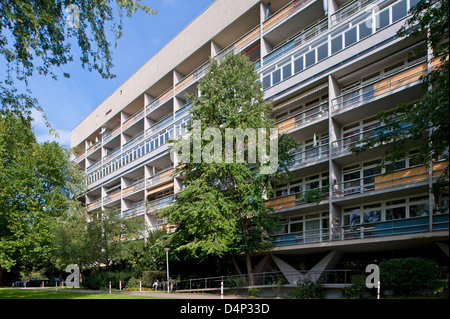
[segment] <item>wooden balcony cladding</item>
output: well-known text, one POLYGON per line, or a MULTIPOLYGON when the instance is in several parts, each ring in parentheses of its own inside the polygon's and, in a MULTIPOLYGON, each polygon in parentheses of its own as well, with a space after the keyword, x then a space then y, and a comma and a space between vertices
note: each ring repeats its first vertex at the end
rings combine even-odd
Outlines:
MULTIPOLYGON (((420 166, 401 170, 384 175, 375 176, 375 189, 382 189, 399 186, 402 186, 415 183, 428 181, 429 177, 429 170, 427 165, 422 165, 424 166, 420 166)), ((444 170, 448 165, 448 161, 441 161, 443 162, 433 163, 433 177, 438 177, 442 175, 444 170)))
POLYGON ((267 32, 269 30, 273 28, 286 19, 292 15, 305 5, 310 2, 315 0, 294 0, 289 4, 284 7, 274 14, 267 20, 263 23, 263 32, 267 32))
POLYGON ((272 200, 265 202, 266 206, 275 210, 277 210, 281 209, 295 206, 296 195, 294 194, 282 197, 276 198, 272 200))
POLYGON ((258 39, 260 35, 260 29, 261 28, 257 27, 251 31, 246 35, 237 41, 234 45, 234 51, 237 52, 241 51, 242 50, 251 43, 258 39))
POLYGON ((381 95, 397 88, 408 85, 408 84, 413 83, 420 80, 421 76, 427 73, 427 63, 425 62, 414 67, 407 69, 392 76, 377 82, 374 85, 374 96, 381 95))
POLYGON ((177 94, 182 91, 196 80, 194 78, 194 73, 191 73, 183 79, 178 83, 176 84, 175 89, 175 94, 177 94))
POLYGON ((148 195, 150 195, 156 193, 157 193, 168 188, 173 188, 174 184, 174 182, 172 181, 169 182, 164 184, 159 186, 160 187, 153 188, 149 190, 148 191, 148 195))
POLYGON ((279 131, 279 134, 281 134, 289 131, 297 127, 295 116, 277 124, 276 125, 279 131))

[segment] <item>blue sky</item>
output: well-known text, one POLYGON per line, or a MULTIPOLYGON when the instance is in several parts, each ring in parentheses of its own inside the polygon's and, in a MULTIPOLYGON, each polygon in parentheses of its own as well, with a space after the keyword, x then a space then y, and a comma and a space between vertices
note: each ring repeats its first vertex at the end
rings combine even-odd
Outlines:
MULTIPOLYGON (((150 8, 159 10, 156 15, 150 16, 140 13, 135 14, 132 18, 124 18, 123 36, 118 43, 118 47, 114 50, 113 57, 115 79, 109 80, 102 79, 98 73, 89 71, 82 68, 80 63, 74 54, 74 61, 63 67, 61 71, 70 73, 71 77, 67 79, 59 76, 57 82, 49 77, 35 76, 30 80, 30 88, 33 94, 39 101, 44 110, 51 125, 57 131, 59 136, 56 140, 63 145, 70 146, 70 131, 87 116, 114 91, 189 23, 215 0, 143 0, 150 8)), ((44 121, 39 114, 34 114, 34 130, 39 142, 56 139, 48 134, 49 130, 45 125, 44 121)))

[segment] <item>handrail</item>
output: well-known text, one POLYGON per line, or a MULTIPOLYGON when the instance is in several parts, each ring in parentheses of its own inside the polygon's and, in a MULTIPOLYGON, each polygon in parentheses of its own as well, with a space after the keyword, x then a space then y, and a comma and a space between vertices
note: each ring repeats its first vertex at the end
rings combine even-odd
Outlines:
POLYGON ((292 130, 293 129, 298 127, 303 124, 308 123, 320 118, 324 118, 328 116, 329 112, 329 102, 325 101, 317 105, 304 110, 279 121, 275 122, 275 124, 281 134, 292 130), (314 111, 313 114, 309 112, 314 111))
POLYGON ((279 25, 280 21, 284 20, 288 18, 293 15, 302 8, 314 0, 294 0, 289 3, 267 18, 263 23, 263 34, 273 29, 279 25), (269 25, 269 27, 266 26, 269 25))
MULTIPOLYGON (((376 190, 384 190, 389 188, 415 184, 427 181, 428 183, 429 175, 428 169, 426 171, 418 173, 410 174, 403 176, 389 178, 376 181, 376 177, 383 177, 387 174, 376 174, 346 181, 339 182, 333 185, 332 190, 332 194, 333 198, 341 198, 349 195, 362 194, 376 190), (375 181, 368 183, 364 183, 364 180, 368 180, 369 178, 375 181), (349 184, 352 186, 344 186, 349 184)), ((389 175, 408 170, 412 170, 423 166, 416 166, 398 170, 388 173, 389 175)), ((445 168, 440 168, 436 169, 432 169, 433 173, 438 172, 445 171, 445 168)), ((433 176, 433 180, 438 177, 433 176)))
POLYGON ((276 210, 292 207, 314 202, 315 201, 307 201, 305 197, 306 197, 307 193, 314 192, 321 192, 319 195, 321 200, 327 200, 329 195, 329 186, 320 187, 299 192, 272 198, 264 203, 268 208, 272 208, 276 210), (287 198, 287 199, 279 201, 281 199, 285 199, 283 198, 287 198), (275 207, 281 206, 279 209, 275 207))
MULTIPOLYGON (((360 12, 362 9, 366 8, 369 4, 374 3, 380 1, 378 0, 355 0, 340 8, 330 16, 330 19, 331 25, 336 24, 346 19, 351 16, 356 12, 360 12), (351 13, 347 15, 348 11, 349 12, 351 13), (341 15, 338 17, 336 16, 341 15)), ((386 0, 382 0, 383 3, 386 0)))
POLYGON ((300 46, 312 40, 323 33, 323 32, 328 30, 328 18, 323 18, 323 19, 305 29, 301 33, 296 35, 292 38, 279 45, 273 50, 262 58, 264 63, 264 67, 269 66, 270 63, 280 57, 291 52, 300 46))
POLYGON ((383 95, 388 92, 391 92, 395 89, 403 87, 415 82, 419 81, 421 76, 427 73, 426 62, 421 61, 412 65, 392 73, 380 79, 375 80, 371 82, 363 84, 336 97, 331 100, 332 112, 336 112, 349 107, 360 102, 360 98, 363 97, 363 101, 375 97, 379 95, 383 95), (392 81, 392 79, 404 72, 418 67, 423 66, 425 67, 421 70, 392 81), (375 88, 374 85, 380 83, 390 79, 389 83, 383 84, 375 88), (363 90, 369 87, 373 87, 369 90, 363 90), (345 100, 345 97, 350 97, 348 100, 345 100), (358 95, 352 96, 355 92, 358 95), (401 83, 407 81, 407 83, 401 83))

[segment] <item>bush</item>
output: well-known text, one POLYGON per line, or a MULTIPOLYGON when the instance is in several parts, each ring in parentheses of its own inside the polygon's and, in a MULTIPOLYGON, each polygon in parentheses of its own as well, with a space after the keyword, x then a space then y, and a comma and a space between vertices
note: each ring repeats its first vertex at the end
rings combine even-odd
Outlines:
POLYGON ((123 289, 131 276, 129 272, 113 272, 101 271, 97 271, 90 274, 89 276, 83 277, 82 283, 83 287, 90 289, 97 290, 105 290, 109 289, 109 282, 111 282, 111 289, 119 289, 119 281, 121 281, 123 289))
POLYGON ((249 296, 252 297, 259 297, 261 293, 261 289, 259 288, 249 288, 248 291, 249 296))
POLYGON ((379 264, 380 270, 380 275, 381 287, 384 289, 391 289, 395 295, 406 296, 422 294, 429 290, 435 289, 435 285, 439 272, 439 266, 434 261, 423 258, 406 258, 404 259, 395 259, 384 261, 379 264))
POLYGON ((234 294, 237 294, 240 287, 244 286, 245 284, 245 280, 244 276, 240 276, 231 276, 226 279, 225 285, 230 288, 230 292, 234 294))
POLYGON ((164 271, 153 270, 155 271, 144 271, 142 274, 142 286, 145 287, 149 288, 153 288, 153 283, 156 278, 160 283, 166 280, 166 272, 164 271))
POLYGON ((130 278, 126 285, 127 289, 139 288, 140 284, 140 280, 136 278, 132 277, 133 278, 130 278))
POLYGON ((366 277, 363 275, 355 275, 350 278, 352 284, 353 285, 344 287, 343 290, 344 297, 354 299, 358 299, 363 297, 366 287, 365 283, 366 277))
POLYGON ((321 281, 314 282, 310 277, 306 277, 297 281, 297 285, 294 289, 289 292, 289 297, 292 299, 319 299, 324 297, 324 289, 321 281))

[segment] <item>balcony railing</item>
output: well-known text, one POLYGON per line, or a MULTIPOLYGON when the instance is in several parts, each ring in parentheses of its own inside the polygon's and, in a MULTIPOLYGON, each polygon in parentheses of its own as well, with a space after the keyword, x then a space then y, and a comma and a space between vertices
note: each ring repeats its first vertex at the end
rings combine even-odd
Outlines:
POLYGON ((331 101, 332 112, 336 112, 359 105, 361 103, 367 103, 386 95, 391 94, 395 91, 399 90, 421 83, 421 77, 427 73, 427 62, 422 62, 406 69, 401 70, 377 81, 362 85, 349 91, 339 96, 331 101))
POLYGON ((293 50, 301 46, 320 35, 328 30, 328 19, 324 18, 306 29, 292 39, 289 40, 285 43, 279 46, 271 52, 265 56, 263 58, 264 65, 267 66, 271 62, 282 56, 284 56, 289 53, 293 50))
POLYGON ((319 145, 310 149, 305 149, 298 151, 294 151, 292 154, 294 158, 294 164, 292 168, 297 168, 303 165, 329 159, 329 147, 328 143, 324 145, 319 145))
POLYGON ((173 167, 173 166, 158 174, 147 179, 145 185, 147 188, 158 184, 169 180, 173 178, 172 175, 174 170, 173 167))
POLYGON ((378 0, 355 0, 344 6, 331 15, 330 20, 331 25, 333 26, 355 14, 359 12, 361 12, 370 5, 379 2, 384 2, 385 0, 380 1, 378 0))
MULTIPOLYGON (((429 177, 429 171, 427 166, 418 166, 416 167, 398 170, 388 174, 377 174, 361 178, 353 179, 333 184, 332 195, 334 199, 344 198, 346 196, 360 194, 365 194, 369 192, 384 190, 389 190, 396 187, 401 187, 419 185, 428 183, 429 177)), ((448 161, 444 161, 433 164, 433 171, 432 175, 435 182, 445 171, 448 161)))
POLYGON ((271 236, 273 244, 277 246, 295 245, 313 243, 324 242, 329 241, 330 236, 329 235, 329 231, 328 227, 323 229, 305 230, 304 231, 294 232, 286 234, 280 234, 271 236))
POLYGON ((270 208, 274 210, 279 210, 293 207, 303 205, 309 203, 320 202, 320 201, 328 199, 329 195, 329 186, 324 186, 326 187, 317 188, 304 191, 293 194, 278 197, 265 202, 266 207, 270 208))
POLYGON ((411 3, 415 3, 416 0, 398 0, 380 11, 376 8, 371 8, 370 12, 358 12, 357 14, 364 14, 363 20, 355 18, 349 21, 334 31, 330 29, 317 39, 308 42, 293 49, 285 49, 290 53, 279 56, 274 60, 278 61, 283 60, 283 63, 276 63, 273 61, 267 66, 264 62, 263 79, 263 86, 264 90, 268 89, 292 76, 301 72, 327 58, 350 47, 372 35, 377 33, 384 29, 405 18, 411 3))
POLYGON ((136 204, 130 209, 126 210, 122 212, 122 217, 129 217, 131 216, 140 214, 145 212, 145 205, 144 201, 141 201, 136 204))
POLYGON ((168 195, 170 196, 163 197, 163 198, 148 202, 147 205, 147 212, 151 212, 158 209, 168 206, 172 204, 174 200, 174 195, 168 195))
POLYGON ((150 113, 151 112, 161 105, 163 104, 171 98, 173 97, 173 87, 170 88, 155 99, 149 103, 146 107, 146 113, 150 113))
POLYGON ((141 109, 141 110, 137 112, 125 121, 122 126, 122 129, 124 129, 139 121, 139 120, 143 118, 145 109, 141 109))
POLYGON ((267 32, 274 28, 287 19, 293 15, 305 6, 315 0, 295 0, 290 3, 279 10, 269 17, 263 24, 263 33, 267 32))
POLYGON ((328 101, 327 101, 315 106, 314 106, 286 119, 276 123, 275 124, 278 129, 280 134, 286 133, 299 127, 310 123, 316 120, 327 119, 329 112, 329 105, 328 101))
MULTIPOLYGON (((361 224, 348 225, 335 227, 332 231, 332 236, 329 235, 329 229, 320 229, 277 235, 272 235, 274 246, 282 246, 297 245, 356 239, 366 239, 397 235, 401 235, 428 232, 430 231, 430 216, 422 216, 402 219, 372 222, 361 224)), ((449 229, 449 213, 435 214, 432 217, 432 231, 440 231, 449 229)))

